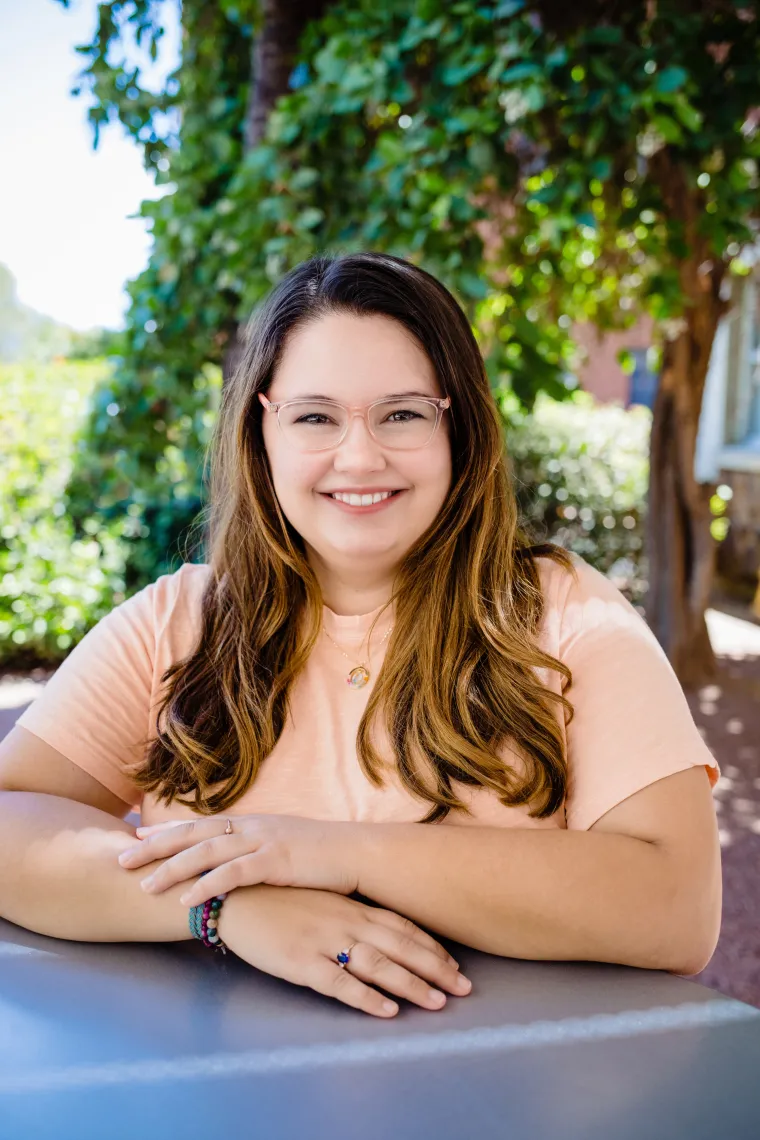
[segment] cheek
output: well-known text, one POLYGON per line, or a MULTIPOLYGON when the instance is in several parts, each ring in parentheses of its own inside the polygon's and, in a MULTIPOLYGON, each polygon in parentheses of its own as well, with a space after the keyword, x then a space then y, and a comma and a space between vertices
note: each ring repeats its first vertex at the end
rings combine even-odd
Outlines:
POLYGON ((419 456, 414 463, 409 465, 406 472, 409 483, 431 494, 445 493, 450 485, 452 470, 450 452, 443 450, 431 451, 427 454, 419 456))
POLYGON ((279 497, 288 497, 308 491, 320 485, 320 480, 324 478, 324 462, 315 463, 314 459, 305 455, 284 450, 275 444, 269 454, 274 483, 279 497))

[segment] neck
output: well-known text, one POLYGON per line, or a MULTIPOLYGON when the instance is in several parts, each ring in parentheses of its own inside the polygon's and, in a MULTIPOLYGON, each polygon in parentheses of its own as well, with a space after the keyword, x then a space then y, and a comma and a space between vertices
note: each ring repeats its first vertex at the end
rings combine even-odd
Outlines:
POLYGON ((323 603, 338 616, 354 616, 370 613, 387 603, 391 595, 391 588, 386 584, 364 588, 360 586, 354 587, 342 583, 338 584, 330 584, 322 588, 323 603))

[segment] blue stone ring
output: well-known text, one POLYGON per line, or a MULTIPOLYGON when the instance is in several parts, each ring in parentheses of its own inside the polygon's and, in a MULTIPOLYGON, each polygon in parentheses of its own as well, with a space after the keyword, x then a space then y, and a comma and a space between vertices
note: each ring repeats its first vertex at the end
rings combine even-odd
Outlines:
POLYGON ((341 968, 345 968, 350 962, 350 951, 358 943, 354 942, 347 948, 338 953, 336 960, 341 968))

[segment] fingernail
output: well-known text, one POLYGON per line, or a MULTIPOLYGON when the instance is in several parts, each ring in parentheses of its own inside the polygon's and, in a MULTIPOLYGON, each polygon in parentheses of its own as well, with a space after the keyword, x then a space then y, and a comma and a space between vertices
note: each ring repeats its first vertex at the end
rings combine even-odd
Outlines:
POLYGON ((190 896, 188 895, 182 895, 184 896, 180 896, 179 902, 184 905, 188 905, 189 900, 190 896))
POLYGON ((471 981, 462 975, 461 974, 457 976, 455 984, 457 989, 463 992, 467 992, 471 989, 472 985, 471 981))
POLYGON ((432 989, 429 996, 431 1001, 432 1002, 437 1005, 442 1005, 446 999, 444 994, 439 991, 432 989))
POLYGON ((141 886, 143 890, 149 892, 154 888, 155 882, 151 876, 141 881, 141 886))
POLYGON ((389 1000, 385 1000, 382 1005, 383 1010, 389 1013, 393 1013, 397 1012, 399 1008, 397 1004, 389 1000))
POLYGON ((118 859, 119 863, 123 865, 131 860, 132 856, 132 851, 125 851, 119 855, 118 859))
POLYGON ((448 961, 448 963, 454 967, 455 969, 459 969, 459 964, 453 957, 449 956, 448 961))

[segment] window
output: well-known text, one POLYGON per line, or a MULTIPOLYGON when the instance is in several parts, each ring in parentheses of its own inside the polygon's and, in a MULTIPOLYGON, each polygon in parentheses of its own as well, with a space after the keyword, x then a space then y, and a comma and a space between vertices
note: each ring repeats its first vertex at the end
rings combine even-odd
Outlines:
POLYGON ((735 310, 736 318, 732 323, 729 345, 729 378, 726 411, 726 443, 760 451, 760 284, 756 271, 748 276, 738 279, 737 298, 735 310))
POLYGON ((659 374, 652 372, 647 363, 648 350, 644 348, 638 348, 629 350, 635 362, 634 372, 631 374, 630 381, 629 395, 627 407, 635 404, 644 405, 653 409, 659 378, 659 374))

